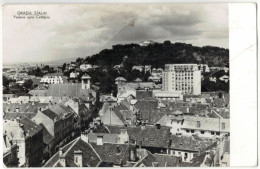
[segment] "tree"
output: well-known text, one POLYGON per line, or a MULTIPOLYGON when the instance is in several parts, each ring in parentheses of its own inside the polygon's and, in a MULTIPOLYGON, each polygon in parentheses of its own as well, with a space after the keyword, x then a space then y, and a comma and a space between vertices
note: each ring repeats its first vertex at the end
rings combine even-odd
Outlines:
POLYGON ((26 89, 31 89, 33 85, 33 81, 30 79, 28 80, 26 80, 23 85, 26 89))
POLYGON ((3 86, 8 87, 9 85, 9 81, 4 75, 3 77, 3 86))

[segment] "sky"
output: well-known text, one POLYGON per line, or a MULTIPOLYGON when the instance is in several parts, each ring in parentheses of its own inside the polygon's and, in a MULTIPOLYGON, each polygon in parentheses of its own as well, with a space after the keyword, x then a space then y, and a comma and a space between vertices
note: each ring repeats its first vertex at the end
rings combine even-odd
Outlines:
POLYGON ((99 52, 104 49, 109 48, 116 44, 138 43, 147 40, 152 40, 158 42, 169 40, 174 43, 177 42, 189 43, 195 46, 204 46, 208 45, 228 48, 228 40, 229 36, 228 23, 228 4, 81 4, 83 5, 76 4, 72 5, 7 5, 3 7, 3 64, 14 63, 48 62, 57 61, 63 61, 74 58, 90 56, 99 52), (39 11, 46 12, 50 19, 15 19, 14 16, 20 11, 39 11))

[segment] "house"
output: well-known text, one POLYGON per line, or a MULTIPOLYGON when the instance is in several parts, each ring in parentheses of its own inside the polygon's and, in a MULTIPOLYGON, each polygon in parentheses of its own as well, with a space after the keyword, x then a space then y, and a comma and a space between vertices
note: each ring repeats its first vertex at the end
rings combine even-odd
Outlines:
POLYGON ((124 144, 116 144, 104 143, 102 138, 97 138, 97 141, 89 143, 87 139, 85 134, 82 134, 81 137, 77 138, 61 148, 43 167, 116 167, 125 166, 126 162, 130 157, 130 145, 124 144))
POLYGON ((126 82, 126 79, 122 77, 117 77, 115 80, 115 84, 122 84, 126 82))
POLYGON ((118 126, 127 125, 134 125, 136 122, 136 117, 135 112, 134 112, 127 107, 122 103, 119 104, 114 106, 114 107, 107 109, 107 110, 101 117, 101 121, 106 125, 120 125, 118 126))
POLYGON ((217 78, 215 77, 209 77, 209 81, 215 82, 216 84, 217 78))
POLYGON ((6 134, 3 134, 3 144, 4 142, 3 151, 3 162, 6 167, 18 167, 19 160, 18 157, 18 145, 11 140, 10 141, 6 134))
POLYGON ((48 87, 48 89, 42 90, 34 89, 36 90, 30 90, 29 93, 30 94, 34 96, 43 96, 62 97, 69 97, 73 98, 73 97, 81 99, 83 101, 89 101, 91 98, 91 93, 93 93, 93 92, 90 88, 90 79, 91 79, 87 74, 83 75, 81 79, 82 79, 81 83, 75 83, 57 84, 50 84, 48 87))
POLYGON ((151 65, 145 65, 144 67, 144 71, 145 73, 149 72, 151 75, 151 65))
POLYGON ((207 64, 199 64, 198 66, 198 70, 200 70, 202 72, 210 72, 210 69, 207 64))
POLYGON ((3 112, 6 113, 32 113, 36 114, 40 108, 41 109, 46 108, 48 105, 48 103, 39 103, 30 102, 26 103, 3 103, 3 112))
POLYGON ((58 149, 59 145, 62 145, 69 140, 74 136, 76 131, 74 133, 75 117, 75 113, 71 108, 66 106, 62 104, 55 104, 44 110, 38 111, 38 113, 31 119, 34 121, 38 124, 43 124, 47 130, 51 135, 54 139, 55 148, 51 151, 54 151, 58 149))
MULTIPOLYGON (((41 166, 42 154, 43 136, 41 127, 31 120, 27 118, 26 118, 21 119, 9 120, 4 120, 3 123, 4 126, 3 131, 4 135, 7 139, 5 140, 10 140, 13 144, 16 143, 19 148, 18 156, 19 160, 19 167, 37 167, 41 166)), ((12 144, 7 144, 7 148, 11 148, 12 144)))
POLYGON ((58 152, 53 155, 45 164, 43 167, 98 167, 101 162, 99 155, 95 152, 90 144, 84 141, 83 141, 80 137, 73 140, 64 146, 60 148, 58 152))
POLYGON ((3 94, 3 102, 6 102, 10 99, 15 97, 15 94, 3 94))
POLYGON ((222 81, 223 81, 227 83, 229 80, 229 76, 225 75, 224 75, 218 79, 222 81))
POLYGON ((149 77, 148 80, 149 81, 156 82, 160 82, 162 78, 162 77, 155 75, 153 75, 149 77))
POLYGON ((144 68, 144 66, 134 66, 132 67, 132 71, 135 70, 139 70, 137 71, 143 72, 144 68))
POLYGON ((150 152, 146 150, 142 158, 141 157, 139 161, 135 162, 137 163, 132 167, 181 167, 181 158, 178 156, 174 156, 166 154, 159 154, 157 153, 153 154, 150 152))
POLYGON ((168 154, 175 155, 181 157, 183 162, 190 163, 191 163, 193 158, 203 151, 206 147, 207 147, 214 143, 212 141, 208 141, 197 136, 197 135, 188 136, 176 135, 176 134, 170 136, 171 142, 170 149, 169 147, 168 154))
POLYGON ((230 132, 230 126, 229 119, 217 118, 198 117, 194 116, 186 116, 185 115, 183 124, 181 127, 181 133, 186 136, 190 136, 194 134, 196 134, 201 137, 206 138, 204 137, 209 138, 220 137, 226 134, 229 134, 230 132))
POLYGON ((49 73, 51 74, 44 75, 41 79, 40 83, 56 84, 63 84, 64 82, 65 81, 62 73, 49 73))
POLYGON ((90 64, 82 64, 81 63, 80 68, 82 71, 86 71, 92 68, 92 65, 90 64))
MULTIPOLYGON (((127 93, 128 95, 131 94, 135 97, 136 97, 136 92, 137 88, 139 90, 154 91, 152 92, 156 91, 160 91, 161 90, 161 86, 159 85, 157 85, 153 82, 131 82, 129 83, 119 83, 117 86, 118 96, 124 94, 122 93, 127 93)), ((139 79, 136 80, 140 81, 139 79)))
POLYGON ((172 111, 164 115, 160 120, 156 122, 156 124, 160 124, 162 126, 166 126, 171 127, 171 134, 175 135, 176 134, 180 133, 181 128, 181 124, 182 124, 184 119, 184 115, 182 111, 177 110, 173 111, 172 109, 172 111))
POLYGON ((122 126, 113 126, 107 125, 110 134, 120 134, 122 129, 126 129, 130 139, 129 143, 136 146, 140 148, 144 148, 148 150, 153 153, 162 153, 166 154, 168 147, 169 149, 170 143, 170 129, 171 128, 158 125, 152 126, 145 125, 139 126, 126 126, 128 127, 122 126))
POLYGON ((147 99, 141 99, 133 101, 132 102, 131 106, 132 104, 133 109, 135 109, 137 113, 137 119, 141 122, 146 124, 153 125, 166 114, 171 110, 165 109, 165 105, 164 105, 157 100, 153 98, 148 98, 150 99, 145 98, 147 99))
POLYGON ((155 93, 154 91, 154 96, 156 99, 163 100, 168 100, 172 101, 179 100, 183 100, 183 95, 181 91, 176 91, 172 92, 168 91, 156 91, 155 93))
POLYGON ((78 77, 79 73, 77 72, 71 72, 70 75, 71 80, 72 79, 76 79, 78 77))

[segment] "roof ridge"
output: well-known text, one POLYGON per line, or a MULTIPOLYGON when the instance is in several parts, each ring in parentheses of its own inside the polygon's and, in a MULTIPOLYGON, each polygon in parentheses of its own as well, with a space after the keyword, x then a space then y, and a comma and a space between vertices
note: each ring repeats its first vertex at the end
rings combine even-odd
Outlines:
POLYGON ((142 158, 138 161, 140 162, 138 162, 132 167, 136 167, 138 164, 139 163, 143 160, 148 156, 148 152, 149 152, 147 149, 147 154, 142 158))
POLYGON ((90 143, 86 143, 89 144, 92 149, 98 157, 101 162, 102 162, 102 159, 101 158, 97 152, 94 148, 90 143))
POLYGON ((80 139, 80 138, 79 136, 76 140, 68 149, 64 154, 65 157, 66 155, 71 149, 80 139))

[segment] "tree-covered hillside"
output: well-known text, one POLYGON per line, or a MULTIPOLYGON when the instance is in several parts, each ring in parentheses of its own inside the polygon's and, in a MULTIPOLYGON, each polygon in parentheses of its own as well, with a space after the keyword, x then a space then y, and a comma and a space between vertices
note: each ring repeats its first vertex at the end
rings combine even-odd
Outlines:
POLYGON ((140 46, 137 44, 115 45, 112 49, 107 49, 103 50, 99 53, 85 59, 89 63, 94 65, 107 66, 112 66, 117 65, 121 63, 123 59, 123 57, 127 55, 129 58, 129 68, 133 65, 152 65, 152 67, 160 68, 164 68, 164 64, 177 63, 196 63, 207 64, 210 66, 225 66, 229 61, 229 50, 223 48, 208 46, 202 47, 198 47, 183 43, 176 43, 172 44, 170 41, 166 41, 163 43, 158 43, 152 44, 148 46, 140 46))

